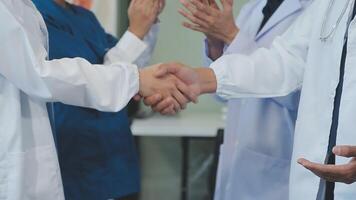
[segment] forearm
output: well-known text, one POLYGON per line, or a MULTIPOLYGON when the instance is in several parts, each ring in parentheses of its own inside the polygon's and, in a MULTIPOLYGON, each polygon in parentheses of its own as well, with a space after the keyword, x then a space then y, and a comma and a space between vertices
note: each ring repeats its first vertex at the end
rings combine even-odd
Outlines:
POLYGON ((198 68, 194 69, 198 75, 199 79, 199 87, 200 85, 201 94, 214 93, 216 92, 217 88, 217 82, 216 77, 213 70, 209 68, 198 68))
POLYGON ((103 111, 118 111, 124 108, 130 100, 139 90, 139 74, 136 66, 128 63, 117 63, 105 66, 103 65, 92 65, 84 59, 75 58, 77 59, 64 59, 49 61, 45 61, 36 71, 50 94, 50 99, 44 99, 47 101, 58 101, 63 103, 72 105, 92 108, 103 111))
POLYGON ((289 52, 284 50, 279 46, 269 50, 265 49, 261 49, 249 56, 237 54, 224 55, 210 66, 213 70, 215 74, 217 82, 217 94, 225 99, 238 98, 245 98, 249 97, 258 98, 285 96, 299 88, 302 83, 305 63, 304 61, 304 57, 297 57, 289 52))
POLYGON ((149 65, 157 43, 159 31, 160 31, 160 26, 159 22, 158 22, 153 25, 148 33, 144 38, 143 42, 147 45, 147 47, 144 51, 134 62, 140 68, 145 67, 149 65))

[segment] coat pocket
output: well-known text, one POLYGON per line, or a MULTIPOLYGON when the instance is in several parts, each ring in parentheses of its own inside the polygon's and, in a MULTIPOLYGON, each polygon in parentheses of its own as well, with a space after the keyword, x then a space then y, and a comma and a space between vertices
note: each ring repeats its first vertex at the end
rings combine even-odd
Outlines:
POLYGON ((230 176, 229 176, 227 196, 233 199, 250 200, 283 200, 288 199, 290 163, 290 160, 282 159, 278 157, 271 156, 242 147, 239 147, 233 156, 234 161, 232 165, 230 176))
POLYGON ((17 153, 9 153, 7 157, 8 163, 8 188, 7 192, 8 200, 64 200, 63 190, 57 157, 55 148, 52 146, 46 146, 34 148, 25 152, 17 153))

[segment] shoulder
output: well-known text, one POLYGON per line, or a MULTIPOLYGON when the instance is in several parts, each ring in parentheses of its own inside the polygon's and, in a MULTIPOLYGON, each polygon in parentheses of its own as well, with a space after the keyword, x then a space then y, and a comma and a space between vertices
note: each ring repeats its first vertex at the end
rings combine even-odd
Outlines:
POLYGON ((92 11, 77 5, 71 4, 72 9, 73 9, 78 13, 82 15, 84 15, 93 19, 97 20, 95 15, 92 11))

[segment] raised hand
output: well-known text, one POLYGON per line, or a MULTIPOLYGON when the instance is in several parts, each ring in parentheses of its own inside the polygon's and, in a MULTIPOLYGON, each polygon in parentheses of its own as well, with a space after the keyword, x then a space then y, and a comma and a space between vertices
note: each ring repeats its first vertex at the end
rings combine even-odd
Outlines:
POLYGON ((183 26, 192 30, 204 33, 208 38, 211 42, 215 42, 222 41, 226 44, 230 44, 236 36, 239 31, 238 27, 235 24, 233 13, 233 0, 221 0, 222 8, 220 9, 214 0, 180 0, 182 4, 187 10, 181 9, 180 8, 179 13, 185 17, 189 22, 184 22, 183 26))
POLYGON ((129 31, 136 35, 138 38, 143 39, 146 34, 148 33, 152 26, 156 21, 158 17, 159 14, 163 11, 165 3, 165 0, 132 0, 128 10, 128 15, 130 24, 129 25, 129 31))
POLYGON ((350 158, 350 162, 348 164, 340 165, 325 165, 311 162, 305 159, 299 159, 298 162, 300 164, 312 172, 319 177, 327 181, 332 182, 339 182, 347 184, 351 184, 355 182, 356 182, 356 146, 338 146, 333 149, 333 153, 337 156, 346 157, 346 158, 350 158))

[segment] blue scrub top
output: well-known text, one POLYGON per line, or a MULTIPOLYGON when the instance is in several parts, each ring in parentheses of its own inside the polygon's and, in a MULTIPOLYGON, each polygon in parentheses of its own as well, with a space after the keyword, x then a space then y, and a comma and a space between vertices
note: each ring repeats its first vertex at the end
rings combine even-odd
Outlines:
MULTIPOLYGON (((55 103, 52 123, 57 144, 59 160, 63 181, 65 196, 67 200, 72 200, 89 199, 97 200, 122 197, 139 191, 139 167, 132 134, 130 128, 127 110, 125 109, 117 113, 112 113, 100 112, 96 110, 66 105, 59 103, 55 103)), ((39 10, 44 18, 49 32, 49 55, 50 59, 81 57, 86 59, 93 64, 102 64, 104 56, 110 48, 114 47, 118 41, 112 36, 106 33, 96 18, 93 13, 83 8, 71 5, 68 10, 59 6, 51 0, 32 0, 39 10)))

